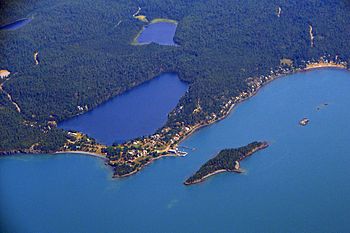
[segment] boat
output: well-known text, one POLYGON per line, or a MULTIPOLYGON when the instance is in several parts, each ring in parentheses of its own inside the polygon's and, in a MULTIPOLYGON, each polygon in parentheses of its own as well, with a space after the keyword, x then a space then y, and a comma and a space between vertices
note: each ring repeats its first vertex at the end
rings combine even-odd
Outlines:
POLYGON ((299 124, 302 126, 306 126, 310 121, 308 118, 304 118, 298 122, 300 123, 299 124))

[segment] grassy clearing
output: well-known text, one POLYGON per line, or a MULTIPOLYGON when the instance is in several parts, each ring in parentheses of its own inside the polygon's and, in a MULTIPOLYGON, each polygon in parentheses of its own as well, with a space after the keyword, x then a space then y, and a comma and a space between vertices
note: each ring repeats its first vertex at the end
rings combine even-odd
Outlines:
POLYGON ((143 22, 148 23, 149 22, 146 16, 144 15, 138 15, 133 18, 135 18, 143 22))

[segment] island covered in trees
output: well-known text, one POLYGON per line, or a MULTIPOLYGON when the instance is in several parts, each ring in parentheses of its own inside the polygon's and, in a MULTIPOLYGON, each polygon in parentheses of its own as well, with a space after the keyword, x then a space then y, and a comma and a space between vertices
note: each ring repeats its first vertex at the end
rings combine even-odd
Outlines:
POLYGON ((350 36, 350 5, 348 1, 319 0, 295 1, 263 0, 259 1, 173 0, 135 0, 105 1, 86 0, 82 1, 60 0, 30 0, 26 1, 6 1, 0 5, 0 27, 25 17, 31 19, 30 23, 17 30, 0 30, 0 43, 1 49, 0 74, 0 154, 27 153, 43 153, 79 151, 103 155, 115 171, 115 177, 123 177, 134 173, 157 158, 169 155, 180 155, 175 151, 181 141, 199 128, 222 119, 239 103, 254 95, 264 85, 275 79, 291 73, 322 67, 336 67, 348 69, 350 61, 350 50, 348 43, 350 36), (152 79, 163 72, 177 72, 181 80, 189 83, 189 89, 168 116, 167 123, 153 134, 109 146, 100 144, 82 132, 66 131, 56 127, 59 122, 91 110, 106 101, 152 79), (143 45, 133 45, 133 39, 145 25, 157 18, 175 19, 178 24, 174 40, 177 46, 143 45))
POLYGON ((184 183, 186 185, 190 185, 198 183, 203 181, 209 177, 216 174, 227 171, 230 172, 234 172, 241 173, 242 171, 240 168, 240 162, 247 157, 260 150, 267 148, 270 145, 266 142, 259 142, 255 141, 245 146, 233 149, 225 149, 219 152, 220 153, 211 159, 203 165, 200 168, 196 173, 187 179, 184 183))

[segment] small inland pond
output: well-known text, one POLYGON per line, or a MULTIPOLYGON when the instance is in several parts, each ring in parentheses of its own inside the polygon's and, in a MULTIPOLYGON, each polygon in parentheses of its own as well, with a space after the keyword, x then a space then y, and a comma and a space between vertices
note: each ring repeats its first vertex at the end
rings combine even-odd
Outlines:
POLYGON ((150 23, 149 25, 145 26, 139 34, 135 39, 134 44, 139 45, 154 43, 161 45, 176 45, 176 44, 173 39, 176 31, 177 25, 176 21, 172 21, 168 20, 170 21, 162 21, 150 23))
POLYGON ((173 73, 165 73, 127 92, 113 98, 105 103, 90 111, 67 120, 60 123, 58 127, 69 130, 76 130, 84 133, 96 139, 98 142, 110 145, 115 142, 120 143, 130 139, 151 134, 164 125, 167 119, 167 115, 176 105, 187 89, 187 84, 179 80, 177 74, 173 73))

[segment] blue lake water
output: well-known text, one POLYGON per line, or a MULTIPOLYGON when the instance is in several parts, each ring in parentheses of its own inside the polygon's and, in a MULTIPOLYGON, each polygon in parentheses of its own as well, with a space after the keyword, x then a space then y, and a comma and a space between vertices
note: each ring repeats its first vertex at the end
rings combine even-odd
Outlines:
POLYGON ((16 30, 24 26, 33 20, 31 19, 33 18, 23 18, 25 19, 21 19, 14 22, 6 25, 0 26, 0 30, 16 30))
POLYGON ((174 73, 165 73, 146 83, 109 101, 93 110, 86 113, 60 123, 59 127, 67 130, 72 129, 85 133, 93 137, 98 141, 109 145, 115 142, 122 142, 140 136, 152 134, 166 122, 168 113, 175 107, 181 96, 187 91, 187 84, 179 80, 178 76, 174 73))
POLYGON ((153 42, 162 45, 176 45, 173 39, 174 38, 177 26, 176 24, 167 22, 158 22, 156 23, 152 23, 144 27, 143 31, 141 33, 137 39, 137 42, 141 44, 148 44, 153 42))
POLYGON ((53 232, 180 232, 254 232, 258 233, 333 232, 350 232, 350 187, 348 183, 350 175, 350 154, 348 149, 350 138, 350 107, 350 72, 325 69, 292 75, 287 78, 276 80, 261 90, 258 95, 238 106, 225 120, 202 129, 183 142, 183 145, 197 148, 186 157, 160 159, 134 176, 124 179, 111 179, 112 172, 102 161, 96 158, 71 154, 52 156, 29 155, 0 158, 0 206, 1 232, 53 232), (181 183, 221 149, 244 145, 255 140, 267 140, 271 142, 270 147, 253 155, 241 164, 247 171, 242 175, 225 173, 209 178, 206 182, 192 186, 185 186, 181 183), (304 117, 310 118, 310 124, 305 127, 299 126, 298 121, 304 117))

